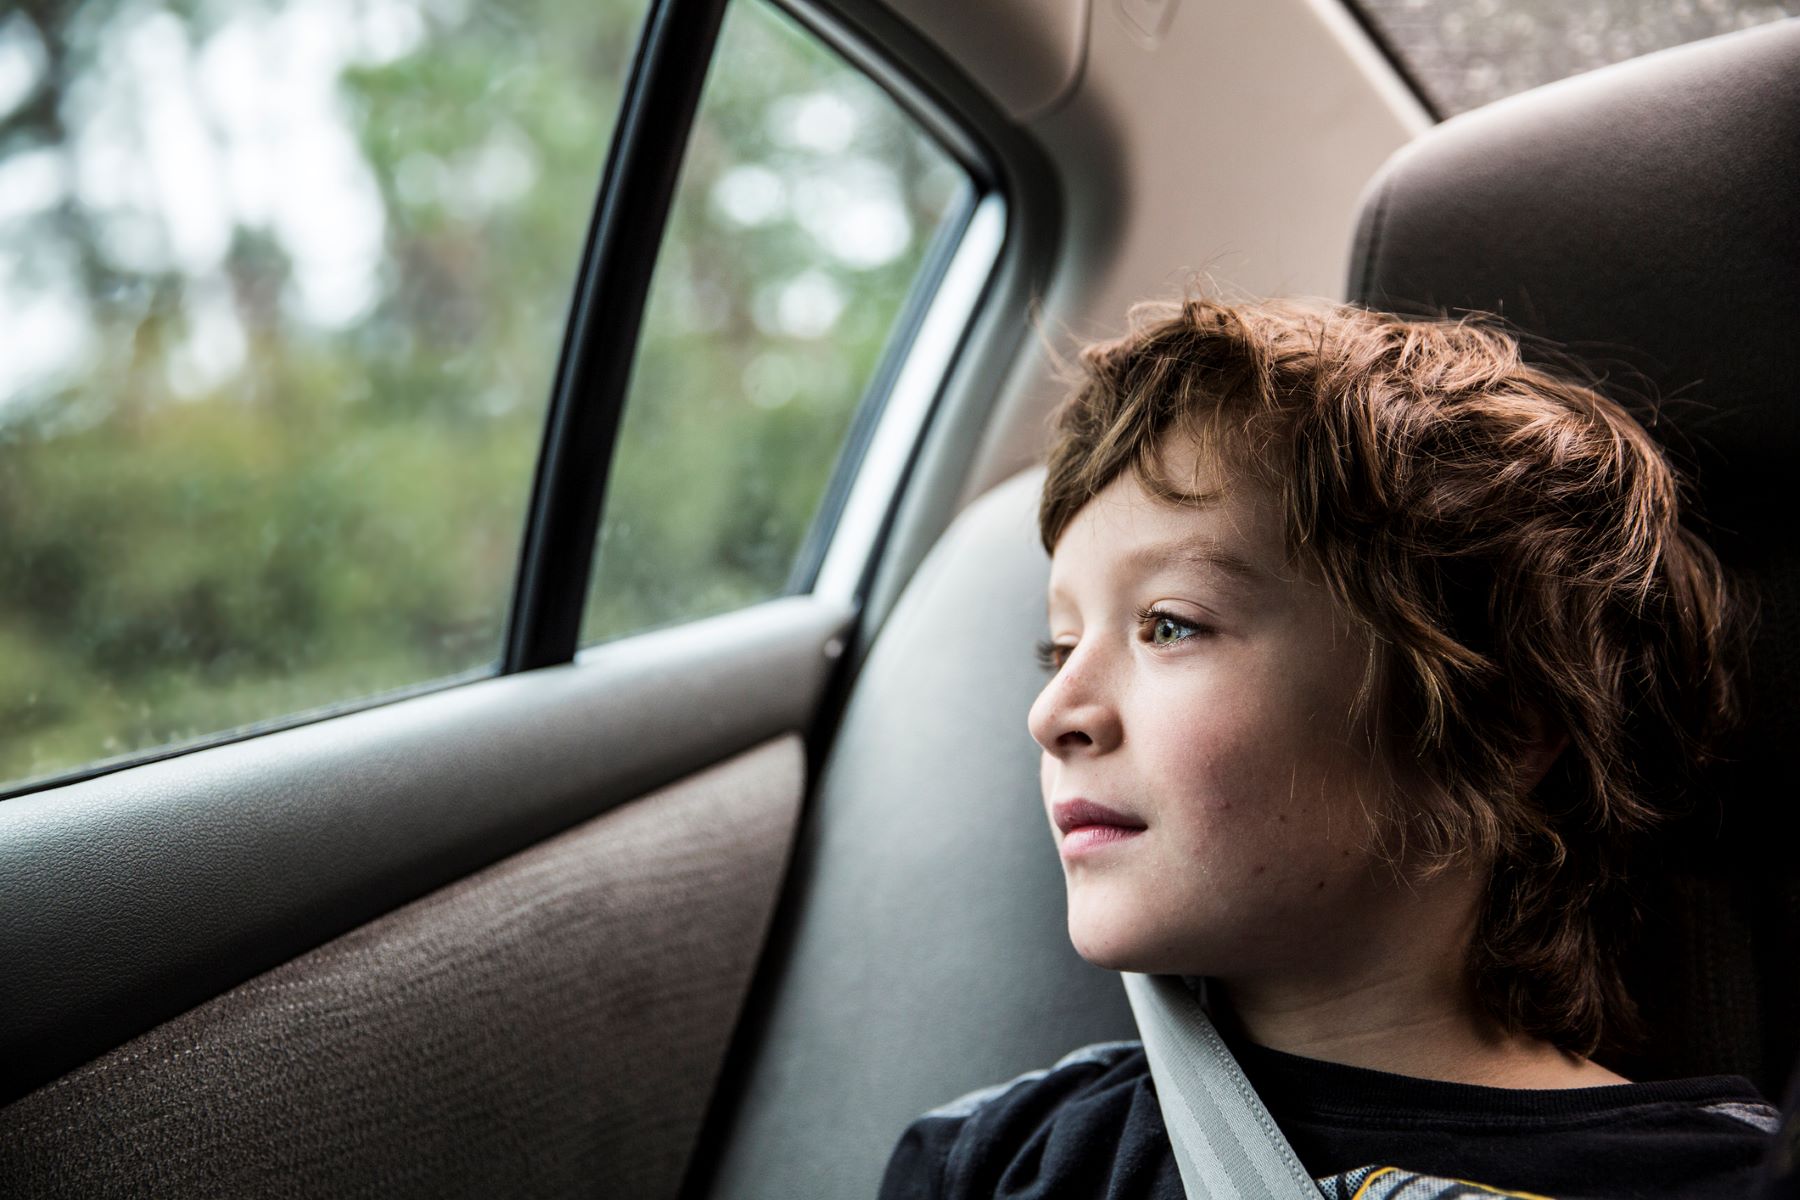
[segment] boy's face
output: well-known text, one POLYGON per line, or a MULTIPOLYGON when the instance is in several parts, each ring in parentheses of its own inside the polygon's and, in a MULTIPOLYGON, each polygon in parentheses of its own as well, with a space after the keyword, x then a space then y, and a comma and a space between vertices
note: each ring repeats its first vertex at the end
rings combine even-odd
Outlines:
POLYGON ((1064 532, 1053 556, 1049 609, 1050 637, 1062 664, 1030 710, 1029 729, 1042 747, 1042 791, 1065 869, 1071 938, 1084 958, 1113 969, 1251 979, 1335 972, 1336 961, 1368 951, 1367 937, 1402 918, 1401 887, 1374 851, 1366 811, 1377 803, 1375 776, 1346 724, 1366 655, 1316 578, 1286 563, 1279 514, 1265 488, 1198 463, 1185 442, 1164 451, 1170 479, 1217 497, 1203 507, 1178 507, 1152 498, 1128 471, 1082 508, 1064 532), (1113 813, 1085 811, 1080 800, 1113 813))

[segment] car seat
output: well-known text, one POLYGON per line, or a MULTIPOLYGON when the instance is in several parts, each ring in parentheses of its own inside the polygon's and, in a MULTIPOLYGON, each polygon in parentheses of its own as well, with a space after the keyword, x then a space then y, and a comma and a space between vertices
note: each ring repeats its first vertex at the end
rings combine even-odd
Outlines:
MULTIPOLYGON (((1409 308, 1497 308, 1529 329, 1617 359, 1630 355, 1668 401, 1658 430, 1674 421, 1694 442, 1705 511, 1725 560, 1753 580, 1765 598, 1752 725, 1739 761, 1712 777, 1726 820, 1703 808, 1671 845, 1633 977, 1657 1036, 1626 1068, 1645 1076, 1739 1070, 1772 1090, 1792 1061, 1797 1030, 1794 768, 1779 749, 1796 742, 1792 643, 1781 618, 1795 608, 1795 553, 1777 497, 1778 468, 1794 453, 1800 410, 1782 405, 1792 375, 1800 301, 1792 159, 1800 147, 1800 22, 1789 22, 1594 72, 1444 123, 1398 154, 1370 190, 1352 270, 1353 298, 1409 308)), ((861 668, 806 816, 787 894, 687 1187, 688 1196, 831 1198, 873 1194, 893 1143, 910 1118, 963 1092, 1048 1064, 1080 1044, 1136 1036, 1118 978, 1083 964, 1066 943, 1061 875, 1040 808, 1025 710, 1042 681, 1030 650, 1042 627, 1047 561, 1035 537, 1039 472, 1024 473, 963 512, 917 573, 861 668)))
POLYGON ((1453 313, 1470 309, 1499 312, 1528 333, 1560 343, 1607 377, 1602 385, 1635 410, 1697 484, 1701 528, 1761 610, 1748 673, 1748 719, 1728 762, 1710 774, 1690 816, 1665 834, 1645 902, 1646 924, 1626 964, 1628 981, 1652 1032, 1645 1045, 1612 1056, 1630 1077, 1658 1078, 1726 1071, 1746 1075, 1776 1099, 1800 1049, 1800 876, 1795 853, 1800 824, 1794 747, 1800 740, 1795 623, 1800 570, 1793 501, 1783 482, 1800 449, 1800 77, 1800 20, 1791 20, 1660 53, 1535 90, 1447 122, 1393 156, 1366 195, 1352 266, 1350 298, 1375 307, 1453 313))

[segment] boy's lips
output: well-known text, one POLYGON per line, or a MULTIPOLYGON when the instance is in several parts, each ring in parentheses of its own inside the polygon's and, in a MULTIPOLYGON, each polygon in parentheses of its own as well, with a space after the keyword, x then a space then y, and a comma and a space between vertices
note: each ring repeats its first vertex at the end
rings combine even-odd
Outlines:
POLYGON ((1102 828, 1115 830, 1119 833, 1138 832, 1146 828, 1145 823, 1129 815, 1085 799, 1076 798, 1059 802, 1052 807, 1053 823, 1064 836, 1083 828, 1102 828))
POLYGON ((1134 838, 1147 829, 1143 822, 1129 815, 1085 799, 1072 799, 1055 804, 1052 810, 1053 820, 1060 833, 1059 851, 1064 860, 1077 860, 1085 855, 1134 838))

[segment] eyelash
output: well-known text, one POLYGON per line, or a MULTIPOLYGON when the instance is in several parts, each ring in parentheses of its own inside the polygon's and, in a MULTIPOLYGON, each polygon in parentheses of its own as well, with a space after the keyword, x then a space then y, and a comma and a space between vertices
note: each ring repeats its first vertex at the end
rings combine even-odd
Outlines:
MULTIPOLYGON (((1189 635, 1177 640, 1184 641, 1211 633, 1210 627, 1179 616, 1164 609, 1148 607, 1136 611, 1135 616, 1140 630, 1164 619, 1191 631, 1189 635)), ((1053 674, 1063 665, 1072 647, 1041 639, 1036 645, 1036 657, 1039 665, 1046 673, 1053 674)))
POLYGON ((1210 627, 1183 617, 1164 609, 1149 607, 1137 610, 1136 617, 1141 631, 1146 627, 1153 627, 1157 621, 1166 620, 1190 631, 1189 635, 1177 640, 1184 641, 1213 632, 1210 627))

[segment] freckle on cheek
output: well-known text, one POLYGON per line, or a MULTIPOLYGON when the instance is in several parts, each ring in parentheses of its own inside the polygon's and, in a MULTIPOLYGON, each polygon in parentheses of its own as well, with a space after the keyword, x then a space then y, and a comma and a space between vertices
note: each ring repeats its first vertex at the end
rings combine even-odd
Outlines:
POLYGON ((1263 875, 1266 871, 1266 865, 1258 864, 1253 867, 1253 875, 1263 875))
POLYGON ((1326 887, 1326 881, 1320 880, 1316 885, 1316 890, 1324 890, 1326 887))

